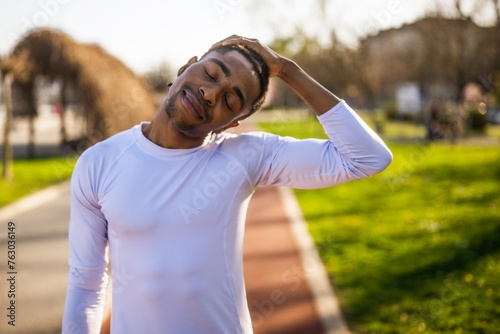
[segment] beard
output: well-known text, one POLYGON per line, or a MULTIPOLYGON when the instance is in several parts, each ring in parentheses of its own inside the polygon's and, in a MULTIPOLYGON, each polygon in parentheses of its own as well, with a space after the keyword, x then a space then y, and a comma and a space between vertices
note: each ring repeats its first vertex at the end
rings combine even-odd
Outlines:
POLYGON ((180 110, 176 107, 175 103, 185 88, 184 86, 173 95, 168 97, 165 108, 165 111, 167 115, 171 120, 175 127, 180 131, 184 133, 188 133, 197 127, 197 125, 192 123, 188 122, 180 110))

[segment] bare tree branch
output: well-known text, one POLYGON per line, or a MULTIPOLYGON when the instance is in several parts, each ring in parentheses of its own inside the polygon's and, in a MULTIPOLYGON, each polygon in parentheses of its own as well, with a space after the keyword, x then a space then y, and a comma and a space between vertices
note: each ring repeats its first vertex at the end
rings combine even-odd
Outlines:
POLYGON ((492 0, 492 2, 494 6, 496 17, 496 25, 499 26, 500 26, 500 0, 492 0))
POLYGON ((463 18, 461 19, 468 17, 464 14, 463 10, 461 0, 455 0, 454 2, 455 8, 460 18, 463 18))

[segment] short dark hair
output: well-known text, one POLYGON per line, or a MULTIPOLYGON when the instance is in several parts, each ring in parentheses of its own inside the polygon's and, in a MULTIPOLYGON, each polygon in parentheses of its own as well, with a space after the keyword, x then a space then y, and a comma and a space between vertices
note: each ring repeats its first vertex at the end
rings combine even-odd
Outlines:
POLYGON ((269 85, 269 70, 267 65, 260 55, 254 51, 242 45, 231 44, 229 45, 222 45, 214 48, 205 53, 201 58, 202 59, 210 53, 215 52, 222 54, 225 54, 231 51, 236 51, 243 55, 251 64, 259 80, 260 92, 256 100, 252 103, 252 107, 249 113, 238 120, 242 120, 257 112, 261 108, 265 100, 269 85))

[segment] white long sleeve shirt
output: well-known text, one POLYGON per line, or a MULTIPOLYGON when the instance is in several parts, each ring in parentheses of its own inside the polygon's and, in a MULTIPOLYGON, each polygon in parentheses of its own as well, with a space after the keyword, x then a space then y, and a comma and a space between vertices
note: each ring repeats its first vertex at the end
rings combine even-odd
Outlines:
POLYGON ((224 133, 212 136, 203 145, 190 149, 166 149, 153 144, 142 133, 143 123, 99 143, 85 151, 76 164, 71 181, 71 215, 69 231, 70 249, 69 263, 70 271, 62 333, 98 333, 101 325, 106 286, 108 277, 106 251, 109 246, 113 284, 111 333, 132 333, 190 334, 203 333, 253 333, 246 298, 242 262, 244 224, 249 200, 257 186, 279 185, 305 189, 324 188, 374 175, 386 168, 393 158, 390 151, 377 135, 343 101, 319 118, 330 140, 300 140, 259 132, 236 135, 224 133))

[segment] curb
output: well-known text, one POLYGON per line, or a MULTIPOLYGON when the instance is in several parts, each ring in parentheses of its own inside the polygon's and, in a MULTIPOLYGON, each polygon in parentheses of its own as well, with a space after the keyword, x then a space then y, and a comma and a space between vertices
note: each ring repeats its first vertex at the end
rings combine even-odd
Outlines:
POLYGON ((314 303, 324 329, 327 334, 350 334, 349 330, 334 293, 333 289, 330 284, 326 270, 321 261, 313 240, 308 231, 307 223, 305 221, 296 198, 293 192, 290 188, 282 187, 278 187, 279 192, 282 200, 285 213, 291 224, 291 228, 294 239, 296 240, 300 255, 302 266, 306 274, 307 280, 314 298, 314 303))
POLYGON ((7 205, 0 209, 0 222, 11 220, 9 221, 15 220, 15 216, 26 211, 33 209, 46 203, 56 198, 66 192, 69 188, 70 181, 69 180, 56 185, 50 186, 49 187, 32 194, 24 197, 12 203, 7 205))

